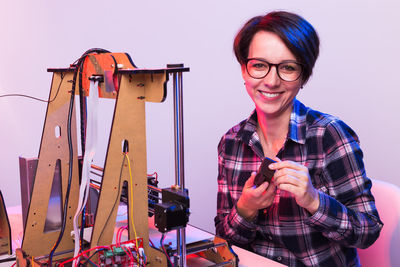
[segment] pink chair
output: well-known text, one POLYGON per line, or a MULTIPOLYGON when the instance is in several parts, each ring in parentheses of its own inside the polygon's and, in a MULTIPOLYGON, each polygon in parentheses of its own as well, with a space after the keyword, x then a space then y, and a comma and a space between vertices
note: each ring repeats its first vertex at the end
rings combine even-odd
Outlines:
POLYGON ((380 217, 384 225, 378 239, 373 245, 366 249, 358 249, 359 256, 363 267, 391 267, 400 266, 400 189, 398 186, 379 180, 373 180, 372 192, 375 198, 376 206, 380 215, 380 217))

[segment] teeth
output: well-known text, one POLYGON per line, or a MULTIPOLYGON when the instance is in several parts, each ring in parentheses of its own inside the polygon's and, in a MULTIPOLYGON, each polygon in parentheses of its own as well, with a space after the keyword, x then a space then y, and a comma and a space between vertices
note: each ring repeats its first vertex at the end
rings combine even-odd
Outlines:
POLYGON ((271 98, 275 97, 279 95, 278 93, 274 93, 273 95, 273 93, 269 93, 261 91, 260 92, 261 94, 267 97, 271 98))

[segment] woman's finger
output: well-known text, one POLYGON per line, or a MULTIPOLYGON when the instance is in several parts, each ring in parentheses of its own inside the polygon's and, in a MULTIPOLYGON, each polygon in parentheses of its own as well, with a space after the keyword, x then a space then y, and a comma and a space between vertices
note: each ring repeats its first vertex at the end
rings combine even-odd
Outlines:
POLYGON ((281 169, 286 168, 294 169, 300 171, 304 171, 308 168, 296 162, 285 160, 287 161, 278 161, 275 163, 269 165, 269 168, 273 170, 277 170, 281 169))

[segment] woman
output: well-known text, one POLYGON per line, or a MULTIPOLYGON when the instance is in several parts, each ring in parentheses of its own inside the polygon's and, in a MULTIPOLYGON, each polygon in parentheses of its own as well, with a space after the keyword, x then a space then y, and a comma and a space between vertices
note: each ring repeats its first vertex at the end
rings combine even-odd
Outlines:
POLYGON ((254 17, 246 23, 237 35, 234 42, 234 52, 240 64, 246 89, 255 104, 255 110, 248 118, 232 128, 223 136, 218 147, 219 163, 217 215, 215 219, 216 233, 234 244, 246 247, 259 254, 289 266, 361 266, 355 249, 368 247, 377 239, 382 225, 370 190, 372 182, 366 176, 358 137, 352 129, 336 117, 310 109, 295 98, 299 90, 306 84, 319 53, 319 38, 313 27, 300 16, 287 12, 273 12, 263 16, 254 17), (275 171, 272 183, 265 182, 258 187, 254 185, 255 174, 265 156, 278 161, 268 166, 275 171))

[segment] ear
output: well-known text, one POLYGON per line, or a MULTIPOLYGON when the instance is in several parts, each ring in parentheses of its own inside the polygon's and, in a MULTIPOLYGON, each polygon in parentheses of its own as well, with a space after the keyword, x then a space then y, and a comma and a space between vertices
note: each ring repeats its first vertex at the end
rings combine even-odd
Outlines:
POLYGON ((302 79, 301 78, 300 85, 300 90, 303 89, 303 88, 305 84, 305 81, 304 83, 302 79))
POLYGON ((246 80, 246 78, 248 74, 247 75, 246 65, 245 64, 241 64, 241 70, 243 79, 246 80))

